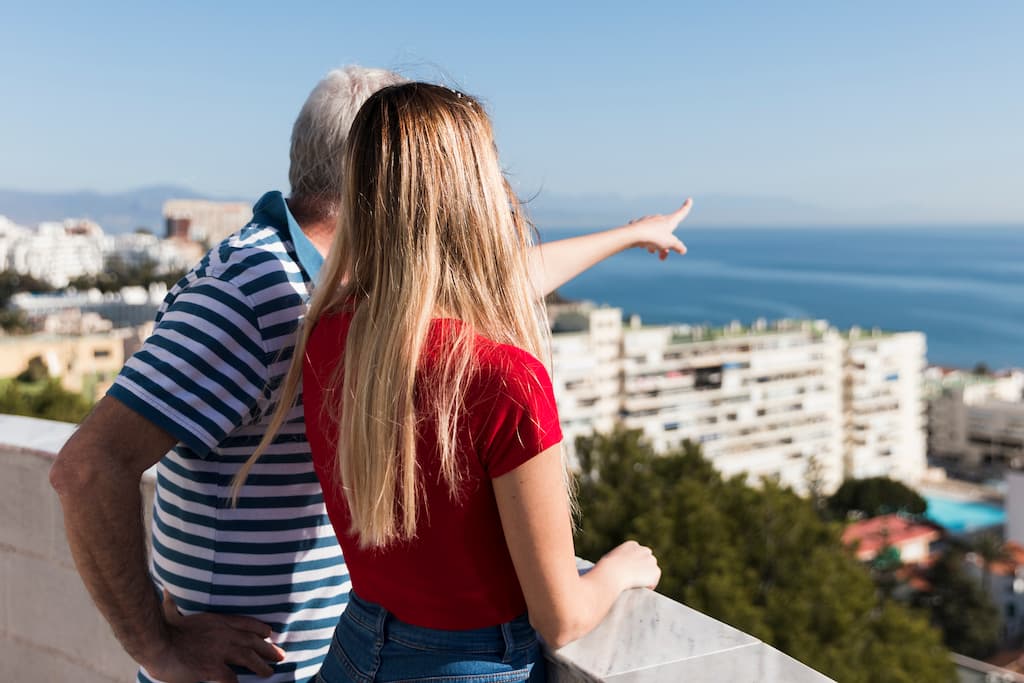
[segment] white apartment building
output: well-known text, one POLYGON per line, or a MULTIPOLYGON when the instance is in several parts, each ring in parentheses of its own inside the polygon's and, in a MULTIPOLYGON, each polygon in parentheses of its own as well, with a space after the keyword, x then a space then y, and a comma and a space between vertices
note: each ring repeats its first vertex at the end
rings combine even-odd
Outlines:
POLYGON ((9 237, 0 237, 4 245, 0 250, 4 256, 3 267, 48 282, 55 287, 65 287, 72 278, 101 272, 104 266, 106 255, 112 247, 110 240, 96 223, 86 220, 68 219, 62 222, 43 222, 34 230, 11 232, 9 237))
POLYGON ((598 308, 585 304, 562 304, 549 306, 548 310, 552 329, 553 388, 560 415, 565 445, 570 456, 574 455, 574 444, 577 437, 589 435, 593 432, 608 432, 614 428, 620 413, 621 369, 620 351, 623 333, 620 308, 598 308))
POLYGON ((625 332, 623 358, 622 425, 642 430, 658 451, 676 447, 685 439, 701 443, 705 456, 726 476, 745 473, 755 481, 763 477, 776 477, 785 485, 804 491, 813 458, 825 490, 837 488, 843 477, 841 382, 842 341, 837 333, 822 325, 804 324, 800 327, 710 330, 697 327, 638 327, 625 332))
POLYGON ((922 385, 926 363, 926 339, 921 332, 885 333, 877 330, 867 333, 853 327, 847 335, 844 365, 844 396, 847 475, 856 478, 886 476, 906 482, 918 482, 926 471, 925 405, 922 399, 922 385))
POLYGON ((641 430, 658 452, 674 448, 687 439, 701 444, 706 457, 726 476, 743 473, 755 480, 766 476, 804 492, 812 475, 826 493, 835 489, 845 476, 887 475, 913 483, 926 468, 919 379, 924 360, 923 334, 911 333, 850 340, 823 321, 781 321, 770 326, 762 320, 749 329, 736 323, 724 329, 683 326, 642 326, 637 318, 624 328, 619 309, 578 304, 551 306, 553 337, 553 379, 567 445, 579 434, 607 430, 616 424, 641 430))
POLYGON ((65 287, 75 277, 99 274, 115 260, 130 266, 137 266, 147 263, 155 264, 157 274, 189 269, 202 257, 202 248, 196 244, 179 240, 163 240, 151 234, 135 233, 114 236, 106 235, 98 224, 84 219, 68 219, 61 222, 43 222, 33 230, 19 226, 0 216, 0 270, 7 269, 45 281, 55 287, 65 287))
POLYGON ((32 233, 28 228, 18 225, 5 216, 0 215, 0 268, 5 268, 8 262, 9 254, 16 242, 21 240, 32 233))
POLYGON ((933 455, 955 461, 959 465, 966 468, 1024 468, 1024 371, 1016 370, 998 376, 984 375, 934 368, 929 371, 927 379, 929 450, 933 455))

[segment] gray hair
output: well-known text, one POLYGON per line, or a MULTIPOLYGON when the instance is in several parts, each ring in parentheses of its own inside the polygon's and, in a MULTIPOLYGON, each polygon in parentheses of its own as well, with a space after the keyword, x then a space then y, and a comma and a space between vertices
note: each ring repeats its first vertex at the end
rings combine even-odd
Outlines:
POLYGON ((342 156, 349 129, 359 109, 370 95, 385 87, 406 82, 406 78, 388 70, 353 66, 330 71, 314 88, 305 102, 293 126, 291 141, 289 179, 291 190, 289 204, 299 223, 328 219, 337 215, 342 191, 342 156))

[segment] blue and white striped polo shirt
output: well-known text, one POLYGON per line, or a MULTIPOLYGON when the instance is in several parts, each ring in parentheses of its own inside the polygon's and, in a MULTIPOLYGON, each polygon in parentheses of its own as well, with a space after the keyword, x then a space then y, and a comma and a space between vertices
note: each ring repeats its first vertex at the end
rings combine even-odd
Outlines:
MULTIPOLYGON (((262 438, 294 348, 296 329, 305 313, 311 281, 316 278, 323 258, 298 227, 280 192, 270 192, 255 205, 252 222, 217 246, 169 292, 158 314, 155 332, 127 364, 108 393, 181 441, 157 466, 151 569, 156 581, 171 592, 183 612, 215 612, 248 615, 272 626, 272 640, 288 654, 270 679, 241 675, 241 681, 306 681, 317 673, 351 588, 347 571, 325 509, 305 433, 301 402, 249 476, 236 509, 229 502, 231 480, 262 438)), ((152 682, 142 670, 138 681, 152 682)))

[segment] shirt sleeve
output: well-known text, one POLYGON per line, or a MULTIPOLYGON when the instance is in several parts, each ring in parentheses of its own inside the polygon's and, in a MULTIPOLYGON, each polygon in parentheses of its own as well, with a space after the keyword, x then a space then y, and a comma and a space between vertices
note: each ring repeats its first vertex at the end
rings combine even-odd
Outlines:
POLYGON ((171 434, 201 457, 205 457, 231 432, 251 419, 267 385, 267 356, 256 314, 249 298, 234 284, 226 280, 208 276, 196 279, 178 294, 164 311, 152 335, 123 368, 108 394, 171 434))
POLYGON ((487 363, 482 377, 477 406, 484 418, 479 422, 476 441, 480 460, 489 478, 496 478, 513 470, 538 454, 561 442, 562 436, 550 376, 541 362, 525 351, 511 347, 502 347, 499 359, 487 363))

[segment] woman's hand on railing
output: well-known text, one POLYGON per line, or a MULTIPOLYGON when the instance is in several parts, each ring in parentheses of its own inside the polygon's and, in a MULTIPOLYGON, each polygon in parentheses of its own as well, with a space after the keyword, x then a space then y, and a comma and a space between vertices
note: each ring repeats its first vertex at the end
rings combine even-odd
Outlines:
POLYGON ((607 569, 617 579, 622 590, 633 588, 644 588, 655 589, 661 577, 661 571, 652 550, 648 547, 640 545, 635 541, 630 540, 616 547, 601 558, 596 566, 605 565, 607 569))

